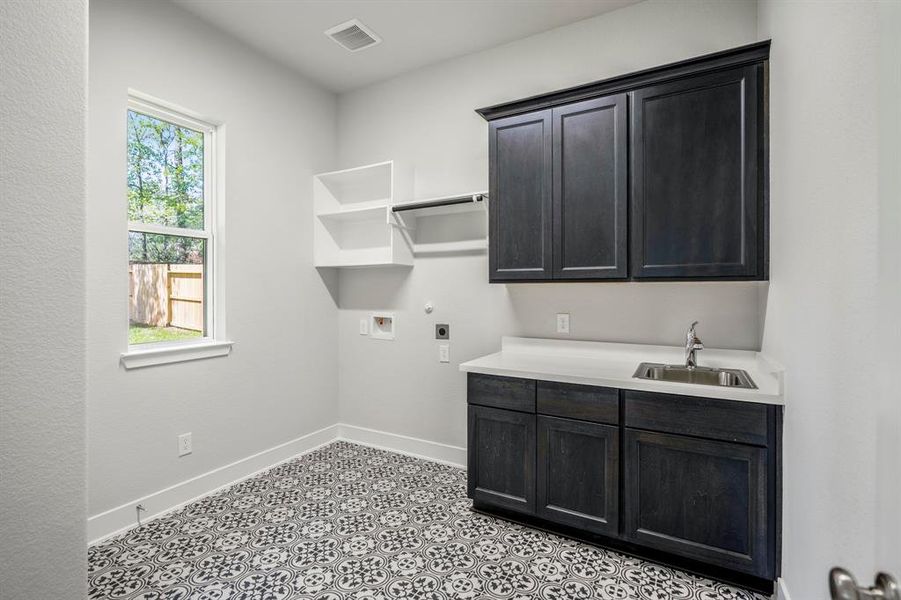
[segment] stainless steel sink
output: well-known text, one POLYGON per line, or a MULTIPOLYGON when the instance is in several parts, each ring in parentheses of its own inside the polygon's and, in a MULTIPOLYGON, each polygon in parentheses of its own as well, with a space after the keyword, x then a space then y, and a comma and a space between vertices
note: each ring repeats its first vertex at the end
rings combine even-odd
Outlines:
POLYGON ((738 369, 721 369, 705 367, 687 367, 683 365, 671 365, 655 363, 641 363, 632 377, 643 379, 717 386, 750 389, 758 389, 746 371, 738 369))

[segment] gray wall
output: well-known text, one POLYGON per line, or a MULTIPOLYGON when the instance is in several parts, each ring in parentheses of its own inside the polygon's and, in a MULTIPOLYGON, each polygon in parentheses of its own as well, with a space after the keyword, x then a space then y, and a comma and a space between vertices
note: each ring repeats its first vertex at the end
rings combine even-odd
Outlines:
POLYGON ((901 460, 901 404, 896 377, 897 365, 901 365, 901 319, 897 308, 901 306, 901 168, 901 86, 901 2, 883 2, 879 8, 879 158, 879 303, 878 322, 886 325, 879 328, 879 354, 874 358, 887 368, 880 368, 878 403, 875 426, 876 448, 876 567, 901 577, 901 554, 898 544, 901 539, 901 460))
POLYGON ((593 19, 431 67, 339 97, 339 167, 389 158, 411 162, 414 168, 417 198, 487 187, 487 128, 473 108, 771 37, 772 280, 770 284, 592 284, 488 285, 485 256, 423 258, 409 271, 345 271, 340 274, 340 393, 342 422, 460 446, 465 446, 464 377, 455 370, 458 362, 497 350, 501 334, 554 337, 554 313, 571 312, 573 338, 676 344, 688 320, 700 319, 703 339, 710 347, 763 348, 787 366, 784 547, 784 578, 795 599, 827 597, 826 578, 830 566, 845 565, 869 584, 878 568, 901 574, 897 541, 901 536, 901 406, 893 377, 901 360, 901 182, 901 116, 896 108, 901 104, 901 7, 892 2, 772 2, 752 3, 649 1, 593 19), (390 344, 358 336, 358 320, 370 309, 394 309, 399 315, 398 340, 390 344), (438 364, 432 323, 451 322, 451 365, 438 364), (436 306, 432 316, 421 310, 427 300, 436 306))
POLYGON ((0 100, 2 209, 0 315, 0 525, 0 587, 3 597, 70 598, 85 595, 85 298, 87 293, 87 356, 92 514, 340 420, 454 445, 464 445, 463 378, 455 369, 459 361, 495 350, 502 334, 553 336, 553 313, 572 312, 573 337, 675 344, 687 320, 699 318, 708 345, 751 349, 759 344, 787 365, 785 575, 796 598, 825 597, 825 573, 834 563, 849 566, 867 583, 878 567, 899 573, 899 410, 893 374, 899 362, 901 236, 899 123, 901 10, 889 3, 761 3, 687 2, 652 1, 403 76, 339 98, 340 167, 393 157, 414 164, 418 197, 487 186, 486 126, 471 108, 773 36, 772 107, 772 284, 574 284, 488 286, 484 255, 418 260, 414 270, 342 272, 337 312, 329 288, 311 265, 310 173, 334 166, 335 100, 167 4, 92 2, 91 144, 89 148, 89 247, 85 258, 84 155, 86 4, 76 1, 0 3, 3 93, 0 100), (117 363, 126 338, 124 181, 109 164, 124 165, 124 106, 128 86, 220 118, 229 124, 228 293, 230 336, 238 343, 231 357, 125 373, 117 363), (357 336, 358 317, 376 307, 399 313, 398 341, 378 342, 357 336), (431 327, 436 320, 452 323, 451 365, 439 365, 431 327), (260 267, 274 303, 269 314, 254 313, 260 267), (188 460, 175 458, 175 434, 193 430, 196 449, 188 460), (145 53, 128 42, 138 36, 156 36, 145 53), (24 269, 44 275, 16 286, 24 269), (421 309, 427 300, 437 307, 428 318, 421 309))
POLYGON ((771 276, 762 348, 786 366, 783 575, 794 598, 828 598, 827 573, 836 564, 852 569, 862 583, 870 584, 879 566, 901 575, 898 520, 899 492, 899 406, 896 381, 899 341, 899 213, 898 156, 901 59, 897 44, 901 31, 898 7, 874 2, 797 3, 774 1, 760 4, 760 36, 773 38, 770 89, 771 115, 771 276))
POLYGON ((87 0, 0 2, 0 248, 0 499, 0 597, 11 600, 31 598, 82 598, 86 596, 85 485, 85 264, 85 135, 87 55, 87 0))
MULTIPOLYGON (((336 98, 260 56, 168 2, 117 2, 98 0, 91 2, 89 179, 88 276, 89 514, 94 515, 337 422, 337 308, 323 280, 312 266, 311 175, 334 164, 336 98), (125 371, 118 363, 120 353, 126 349, 128 313, 125 162, 125 110, 129 87, 225 122, 226 164, 226 304, 228 337, 236 343, 230 357, 125 371), (185 432, 193 433, 193 455, 177 457, 176 436, 185 432)), ((149 514, 166 507, 148 507, 149 514)))
MULTIPOLYGON (((340 393, 342 422, 464 447, 465 443, 464 376, 456 370, 459 362, 498 350, 502 334, 555 337, 555 312, 571 312, 571 338, 648 343, 679 344, 690 321, 700 319, 699 333, 710 347, 758 349, 760 332, 759 295, 766 287, 754 283, 654 284, 605 283, 488 285, 487 258, 483 255, 417 259, 413 269, 343 271, 340 276, 340 393), (391 343, 358 336, 358 321, 371 309, 391 309, 398 313, 398 339, 391 343), (451 323, 451 364, 439 364, 433 323, 451 323), (435 312, 427 316, 421 308, 426 301, 434 302, 435 312)), ((663 2, 649 1, 472 55, 442 63, 339 97, 339 167, 345 167, 388 159, 407 162, 415 169, 415 193, 418 198, 487 188, 487 125, 472 109, 682 59, 755 41, 757 28, 755 2, 663 2)))

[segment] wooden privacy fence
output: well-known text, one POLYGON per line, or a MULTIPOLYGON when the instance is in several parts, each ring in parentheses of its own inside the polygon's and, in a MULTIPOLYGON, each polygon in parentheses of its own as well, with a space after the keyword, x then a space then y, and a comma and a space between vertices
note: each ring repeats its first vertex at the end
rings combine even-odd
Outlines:
POLYGON ((130 303, 129 318, 134 323, 156 326, 170 326, 203 332, 204 314, 203 300, 204 296, 203 265, 189 264, 129 264, 130 303))

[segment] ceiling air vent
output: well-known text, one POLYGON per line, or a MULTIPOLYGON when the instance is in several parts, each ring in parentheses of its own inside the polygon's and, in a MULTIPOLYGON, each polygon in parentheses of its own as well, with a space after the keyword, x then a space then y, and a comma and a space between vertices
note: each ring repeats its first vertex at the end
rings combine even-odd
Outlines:
POLYGON ((357 19, 352 20, 342 23, 325 31, 326 35, 346 49, 352 52, 358 51, 377 44, 383 41, 376 34, 357 19))

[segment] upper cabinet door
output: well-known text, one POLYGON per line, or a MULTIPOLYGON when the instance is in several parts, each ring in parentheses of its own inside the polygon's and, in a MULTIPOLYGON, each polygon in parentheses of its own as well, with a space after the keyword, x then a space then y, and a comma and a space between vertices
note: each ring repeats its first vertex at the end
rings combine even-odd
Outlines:
POLYGON ((551 109, 492 121, 489 130, 489 214, 490 224, 489 247, 489 279, 493 282, 551 279, 552 273, 552 225, 551 188, 552 182, 551 109))
POLYGON ((717 277, 762 278, 763 257, 757 253, 766 246, 763 238, 763 204, 758 182, 760 135, 758 88, 759 64, 692 77, 648 87, 632 92, 631 123, 632 147, 631 191, 632 275, 639 278, 694 278, 717 277))
POLYGON ((627 94, 620 94, 553 108, 553 153, 554 279, 602 279, 627 277, 627 94))

